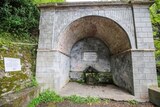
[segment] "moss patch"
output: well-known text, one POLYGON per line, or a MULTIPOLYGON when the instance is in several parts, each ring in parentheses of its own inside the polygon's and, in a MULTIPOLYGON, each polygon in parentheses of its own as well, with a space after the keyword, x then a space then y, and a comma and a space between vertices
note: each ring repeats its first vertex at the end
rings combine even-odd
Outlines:
POLYGON ((35 65, 36 51, 36 47, 38 46, 32 45, 23 45, 8 43, 1 43, 0 46, 0 82, 0 96, 2 96, 8 93, 14 92, 29 86, 29 85, 31 81, 32 76, 35 72, 35 65), (4 63, 4 57, 20 58, 22 67, 22 70, 20 71, 11 72, 7 73, 5 72, 4 63))
POLYGON ((112 76, 113 75, 109 72, 99 72, 97 73, 86 73, 84 78, 86 83, 89 84, 99 85, 100 83, 100 85, 111 84, 113 83, 112 76))

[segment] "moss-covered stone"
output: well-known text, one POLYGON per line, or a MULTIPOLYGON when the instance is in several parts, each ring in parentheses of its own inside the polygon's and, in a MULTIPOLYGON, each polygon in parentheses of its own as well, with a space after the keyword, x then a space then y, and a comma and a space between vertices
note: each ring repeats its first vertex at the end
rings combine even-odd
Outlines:
POLYGON ((35 69, 36 47, 38 46, 32 45, 26 45, 6 44, 0 44, 0 82, 0 97, 8 93, 14 92, 22 89, 29 86, 29 85, 31 81, 32 75, 34 75, 35 69), (22 67, 22 70, 20 71, 9 72, 7 73, 5 72, 4 63, 4 57, 20 58, 22 67))
POLYGON ((13 93, 5 96, 1 98, 0 99, 0 107, 27 107, 27 106, 31 99, 32 99, 38 96, 40 89, 39 87, 29 87, 31 88, 26 88, 16 93, 13 93))
POLYGON ((95 73, 85 73, 85 78, 84 78, 86 83, 92 85, 99 85, 112 84, 113 82, 112 78, 112 74, 109 72, 99 72, 95 73))

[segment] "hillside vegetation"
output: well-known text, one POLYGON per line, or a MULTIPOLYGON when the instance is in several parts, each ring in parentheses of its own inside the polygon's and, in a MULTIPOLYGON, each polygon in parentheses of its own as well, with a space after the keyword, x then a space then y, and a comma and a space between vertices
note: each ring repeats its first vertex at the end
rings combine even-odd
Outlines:
POLYGON ((38 32, 39 16, 40 14, 38 9, 35 3, 43 3, 47 1, 45 0, 39 0, 35 1, 29 0, 0 0, 0 97, 9 93, 15 92, 25 88, 28 87, 37 85, 36 81, 34 77, 35 73, 36 55, 37 46, 38 40, 38 32), (21 71, 9 72, 5 72, 4 63, 4 58, 6 57, 19 58, 21 61, 21 71))

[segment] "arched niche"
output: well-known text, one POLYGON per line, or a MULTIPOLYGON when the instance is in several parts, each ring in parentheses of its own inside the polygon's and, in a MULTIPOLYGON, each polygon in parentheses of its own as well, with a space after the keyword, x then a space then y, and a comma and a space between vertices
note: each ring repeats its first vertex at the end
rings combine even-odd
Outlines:
MULTIPOLYGON (((107 47, 109 53, 110 67, 110 71, 112 71, 112 73, 114 84, 127 90, 131 93, 134 94, 133 83, 132 61, 131 54, 129 50, 132 48, 130 42, 128 35, 122 27, 114 21, 110 19, 105 17, 95 16, 88 16, 77 19, 70 24, 67 27, 64 31, 62 31, 57 42, 58 42, 58 46, 57 50, 62 53, 70 57, 70 70, 65 72, 68 72, 69 77, 69 73, 72 69, 72 63, 71 65, 72 57, 71 52, 74 46, 77 42, 86 38, 97 38, 97 39, 102 41, 107 47)), ((82 56, 81 59, 77 59, 77 63, 78 61, 79 60, 83 60, 82 56)), ((89 62, 84 64, 89 65, 89 62)), ((104 50, 99 50, 99 52, 103 51, 104 50)), ((65 60, 64 60, 60 62, 65 62, 65 60)), ((87 67, 86 65, 83 69, 87 67)), ((103 65, 102 63, 101 66, 103 65)))

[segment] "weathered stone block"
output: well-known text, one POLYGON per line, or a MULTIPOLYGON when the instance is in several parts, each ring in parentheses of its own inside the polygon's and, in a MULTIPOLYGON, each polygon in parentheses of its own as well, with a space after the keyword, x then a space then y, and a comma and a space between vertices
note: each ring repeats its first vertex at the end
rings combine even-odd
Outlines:
POLYGON ((30 87, 32 88, 28 88, 15 93, 4 96, 0 98, 0 107, 28 107, 28 105, 31 100, 39 95, 40 89, 39 87, 30 87))
POLYGON ((160 88, 152 86, 149 88, 149 98, 150 102, 151 102, 156 105, 159 106, 160 106, 160 88))

